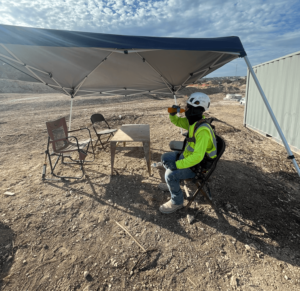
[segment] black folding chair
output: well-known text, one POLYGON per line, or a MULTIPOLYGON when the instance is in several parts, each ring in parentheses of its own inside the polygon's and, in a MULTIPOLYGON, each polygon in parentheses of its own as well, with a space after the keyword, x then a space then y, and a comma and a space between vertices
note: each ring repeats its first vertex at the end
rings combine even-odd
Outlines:
POLYGON ((113 136, 113 132, 115 132, 118 130, 116 129, 111 129, 109 126, 109 125, 105 119, 102 114, 94 114, 91 116, 91 120, 93 127, 93 128, 98 138, 96 143, 94 146, 95 148, 99 140, 103 149, 104 147, 104 146, 101 140, 101 136, 104 135, 109 135, 107 140, 106 141, 107 143, 111 136, 113 136), (100 125, 101 122, 103 125, 103 121, 109 129, 101 130, 100 125))
POLYGON ((192 196, 188 196, 188 194, 186 199, 189 201, 185 208, 188 209, 200 191, 202 194, 206 199, 212 207, 214 207, 210 191, 208 184, 208 180, 213 173, 216 168, 218 162, 223 154, 225 150, 226 145, 225 142, 220 136, 216 135, 217 149, 217 156, 213 161, 211 167, 207 170, 203 169, 203 170, 196 174, 196 178, 195 178, 191 181, 194 181, 198 188, 197 189, 192 196), (205 190, 204 192, 204 187, 208 190, 208 195, 205 190))

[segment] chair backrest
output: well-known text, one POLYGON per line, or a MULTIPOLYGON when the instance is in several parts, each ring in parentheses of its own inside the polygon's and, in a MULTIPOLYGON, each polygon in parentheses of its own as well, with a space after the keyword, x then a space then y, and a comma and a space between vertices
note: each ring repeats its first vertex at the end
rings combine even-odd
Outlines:
POLYGON ((216 135, 217 149, 217 158, 215 158, 219 160, 220 158, 223 154, 225 150, 226 146, 225 142, 220 136, 216 135))
POLYGON ((220 136, 216 135, 217 149, 217 157, 215 158, 213 163, 211 167, 208 171, 205 177, 205 180, 209 180, 208 179, 211 175, 215 169, 217 164, 219 160, 223 154, 225 150, 226 146, 225 142, 220 136))
POLYGON ((92 124, 94 124, 96 122, 100 122, 105 121, 105 119, 103 115, 101 114, 93 114, 90 119, 91 119, 92 124))
POLYGON ((64 117, 54 121, 50 122, 46 122, 47 129, 50 140, 49 142, 52 143, 53 149, 55 151, 59 150, 64 147, 68 142, 68 133, 66 121, 65 117, 64 117), (59 140, 60 141, 55 141, 55 140, 59 140))
POLYGON ((103 115, 101 114, 93 114, 90 119, 91 119, 91 121, 94 127, 95 122, 96 123, 98 123, 104 121, 108 127, 109 128, 110 128, 103 115))

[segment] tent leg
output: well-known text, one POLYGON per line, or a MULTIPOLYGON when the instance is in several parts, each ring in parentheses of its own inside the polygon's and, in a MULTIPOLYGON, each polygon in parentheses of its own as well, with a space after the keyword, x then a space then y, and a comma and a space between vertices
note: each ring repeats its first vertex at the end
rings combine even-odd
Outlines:
POLYGON ((275 116, 269 103, 255 74, 247 56, 245 56, 244 59, 252 76, 263 100, 271 117, 276 128, 279 134, 288 154, 288 158, 291 159, 297 172, 300 178, 300 170, 296 160, 295 159, 286 139, 279 125, 275 116))
POLYGON ((173 91, 173 94, 175 105, 177 105, 177 101, 175 93, 173 91))
MULTIPOLYGON (((173 94, 175 105, 177 105, 177 99, 174 91, 173 94)), ((181 127, 181 129, 181 135, 183 132, 181 127)))
POLYGON ((73 100, 73 96, 71 99, 70 111, 69 124, 69 132, 71 130, 71 126, 72 114, 73 100))

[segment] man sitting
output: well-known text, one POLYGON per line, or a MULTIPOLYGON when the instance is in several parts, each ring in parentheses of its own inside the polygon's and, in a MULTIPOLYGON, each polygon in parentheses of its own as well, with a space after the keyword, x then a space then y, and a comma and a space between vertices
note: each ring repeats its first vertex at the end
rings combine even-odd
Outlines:
POLYGON ((214 159, 217 155, 217 148, 215 135, 210 125, 205 122, 204 111, 209 109, 210 103, 210 98, 206 94, 198 92, 191 94, 187 101, 187 104, 185 110, 185 118, 178 117, 175 112, 169 115, 171 122, 177 126, 188 130, 187 142, 183 152, 174 151, 163 154, 161 160, 166 170, 165 175, 166 184, 162 183, 158 186, 162 190, 169 190, 172 198, 158 209, 163 213, 168 214, 174 212, 183 207, 183 193, 180 187, 180 180, 194 178, 195 176, 195 166, 205 159, 214 159))

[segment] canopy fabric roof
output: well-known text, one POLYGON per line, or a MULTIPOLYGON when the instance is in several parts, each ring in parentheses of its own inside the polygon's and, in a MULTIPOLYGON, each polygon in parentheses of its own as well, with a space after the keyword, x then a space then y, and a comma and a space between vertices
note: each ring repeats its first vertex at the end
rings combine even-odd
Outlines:
MULTIPOLYGON (((171 38, 117 35, 68 31, 30 28, 4 25, 0 25, 0 60, 26 75, 28 80, 41 82, 70 96, 91 94, 116 95, 140 94, 144 92, 176 92, 187 85, 207 75, 231 61, 239 57, 244 57, 246 53, 238 37, 208 38, 203 39, 189 38, 171 38)), ((20 79, 20 74, 10 74, 10 79, 20 79)))

